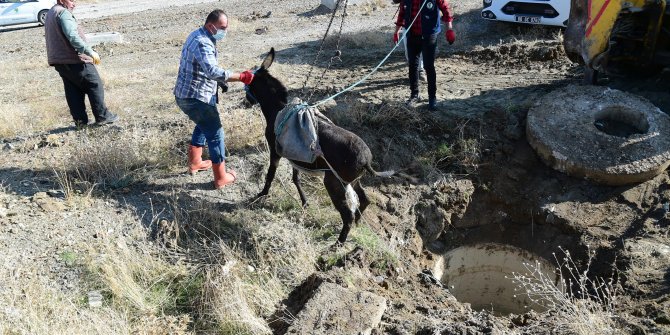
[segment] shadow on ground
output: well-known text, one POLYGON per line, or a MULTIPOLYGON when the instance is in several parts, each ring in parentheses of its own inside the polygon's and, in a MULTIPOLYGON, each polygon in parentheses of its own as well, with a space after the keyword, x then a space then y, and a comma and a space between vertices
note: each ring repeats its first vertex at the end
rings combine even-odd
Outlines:
MULTIPOLYGON (((358 67, 374 67, 393 49, 392 36, 394 24, 366 31, 358 31, 354 33, 345 33, 339 36, 336 28, 331 28, 331 32, 325 41, 321 54, 319 54, 321 39, 298 43, 288 48, 277 50, 277 60, 283 63, 292 64, 314 65, 320 68, 329 67, 343 69, 352 69, 358 67), (338 48, 341 53, 337 53, 338 48)), ((501 44, 506 41, 532 42, 540 40, 556 40, 561 30, 555 27, 522 25, 503 22, 488 21, 481 18, 479 10, 473 10, 458 16, 454 24, 454 29, 458 35, 457 42, 452 45, 447 44, 442 32, 438 39, 438 57, 447 57, 455 52, 466 53, 477 48, 485 48, 501 44)), ((391 56, 389 60, 397 62, 404 59, 404 46, 399 46, 391 56)), ((323 15, 311 13, 320 11, 317 9, 301 15, 323 15)), ((263 52, 259 57, 265 56, 263 52)))
MULTIPOLYGON (((435 153, 442 144, 455 146, 457 141, 479 141, 484 145, 486 141, 496 141, 485 136, 494 129, 481 130, 482 125, 492 124, 481 120, 490 116, 485 113, 512 101, 521 106, 567 82, 561 81, 550 84, 507 89, 493 89, 484 94, 464 99, 444 102, 441 111, 431 112, 421 107, 415 109, 407 108, 402 102, 386 101, 375 104, 359 100, 364 99, 369 91, 382 90, 391 85, 397 84, 394 80, 382 79, 378 82, 373 81, 339 101, 336 107, 324 112, 339 125, 356 133, 364 139, 373 152, 375 169, 379 171, 390 170, 399 170, 424 180, 420 184, 429 184, 435 181, 427 179, 426 171, 435 168, 429 161, 437 159, 435 153), (452 109, 468 111, 462 114, 453 113, 452 109), (471 130, 462 133, 463 126, 471 130), (384 116, 379 111, 391 113, 384 116)), ((121 189, 96 189, 91 196, 102 199, 114 199, 119 205, 136 213, 144 226, 154 228, 160 219, 175 221, 199 222, 204 225, 201 229, 224 239, 248 235, 244 227, 228 219, 236 210, 249 208, 245 200, 250 199, 260 190, 254 187, 226 188, 219 192, 211 190, 210 178, 205 178, 206 182, 187 182, 176 185, 152 182, 145 178, 140 179, 121 189), (226 192, 246 192, 233 196, 226 192)), ((28 168, 0 168, 0 179, 6 192, 28 197, 40 192, 60 188, 51 169, 36 170, 28 168)), ((525 189, 535 184, 539 188, 549 185, 571 185, 588 188, 583 181, 573 181, 535 162, 531 165, 537 170, 532 175, 538 179, 518 181, 521 185, 508 184, 507 187, 525 189)), ((363 176, 362 183, 370 188, 386 185, 408 186, 408 180, 401 178, 385 179, 363 176)), ((235 149, 234 156, 245 157, 259 153, 256 144, 235 149)), ((438 166, 444 173, 458 175, 466 172, 456 163, 438 166)), ((178 179, 174 172, 159 170, 151 172, 153 180, 178 179)), ((591 202, 598 199, 585 199, 583 193, 567 193, 561 195, 566 200, 591 202)), ((268 162, 266 157, 260 162, 252 162, 252 169, 262 171, 259 183, 264 179, 268 162)), ((476 202, 493 203, 485 194, 476 193, 476 202)), ((477 217, 490 212, 494 215, 496 206, 489 208, 479 208, 477 217)), ((252 208, 268 207, 272 204, 260 202, 252 208)), ((298 196, 293 185, 286 185, 291 193, 298 196)), ((177 139, 175 146, 183 145, 183 139, 177 139)), ((527 159, 535 160, 533 153, 527 153, 527 159)), ((546 195, 556 191, 555 186, 548 189, 546 195)), ((276 179, 272 188, 280 187, 276 179)), ((522 212, 527 208, 522 205, 518 211, 522 212)), ((38 147, 32 154, 40 154, 38 147)), ((339 229, 340 222, 333 224, 339 229)), ((524 199, 519 194, 515 199, 524 199)), ((255 175, 254 171, 246 172, 255 175)))

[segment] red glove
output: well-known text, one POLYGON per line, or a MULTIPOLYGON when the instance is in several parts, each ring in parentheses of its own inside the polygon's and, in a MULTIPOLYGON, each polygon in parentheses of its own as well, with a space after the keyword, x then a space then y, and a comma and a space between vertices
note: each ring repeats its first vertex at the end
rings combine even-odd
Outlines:
POLYGON ((398 43, 399 41, 399 32, 394 32, 393 37, 393 39, 394 45, 398 43))
POLYGON ((445 37, 446 35, 446 39, 450 45, 454 43, 456 39, 456 35, 454 31, 452 29, 448 29, 446 32, 445 37))
POLYGON ((246 85, 250 85, 254 78, 254 75, 252 71, 248 70, 241 73, 240 73, 239 77, 240 81, 246 85))

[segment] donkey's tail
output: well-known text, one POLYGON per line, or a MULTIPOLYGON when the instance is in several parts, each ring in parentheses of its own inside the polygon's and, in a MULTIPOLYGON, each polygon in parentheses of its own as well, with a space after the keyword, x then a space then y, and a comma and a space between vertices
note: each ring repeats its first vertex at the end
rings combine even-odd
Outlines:
POLYGON ((397 171, 391 170, 380 172, 375 171, 369 163, 365 166, 365 169, 372 174, 378 176, 378 177, 389 178, 395 175, 397 171))
POLYGON ((374 170, 370 164, 367 164, 365 167, 366 170, 372 174, 379 177, 385 178, 389 178, 397 176, 400 177, 404 178, 410 181, 410 182, 415 183, 419 181, 416 178, 406 174, 399 171, 390 170, 386 171, 378 172, 374 170))

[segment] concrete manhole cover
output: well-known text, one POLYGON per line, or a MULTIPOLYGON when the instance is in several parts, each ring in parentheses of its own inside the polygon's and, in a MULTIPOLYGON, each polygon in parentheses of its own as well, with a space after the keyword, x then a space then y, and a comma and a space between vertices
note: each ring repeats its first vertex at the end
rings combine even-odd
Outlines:
POLYGON ((605 87, 587 86, 569 86, 547 94, 528 112, 527 127, 528 141, 545 163, 555 169, 572 176, 584 178, 608 185, 621 185, 646 181, 663 172, 670 164, 670 117, 646 100, 637 96, 605 87))

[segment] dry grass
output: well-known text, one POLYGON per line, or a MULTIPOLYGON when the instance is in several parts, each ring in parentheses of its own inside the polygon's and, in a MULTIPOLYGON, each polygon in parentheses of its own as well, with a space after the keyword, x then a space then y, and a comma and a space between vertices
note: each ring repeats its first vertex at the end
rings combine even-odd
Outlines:
POLYGON ((315 270, 314 258, 321 247, 312 239, 308 229, 292 220, 278 219, 275 214, 241 209, 233 213, 223 216, 220 211, 200 202, 186 207, 175 192, 168 201, 170 208, 163 216, 172 217, 173 226, 182 233, 170 243, 172 247, 180 244, 182 250, 189 250, 185 257, 192 266, 190 276, 197 279, 191 290, 195 296, 191 301, 190 310, 194 320, 191 329, 197 332, 211 332, 219 334, 267 334, 271 332, 266 320, 275 310, 276 304, 315 270))
POLYGON ((119 237, 113 244, 108 243, 89 251, 90 257, 87 261, 90 271, 98 276, 104 289, 108 290, 112 297, 111 303, 121 307, 134 310, 141 314, 154 315, 162 311, 177 311, 175 297, 178 287, 190 275, 189 267, 180 259, 168 261, 160 254, 148 244, 133 243, 135 246, 129 246, 129 241, 119 237))
POLYGON ((479 167, 481 156, 482 135, 476 137, 466 136, 467 121, 457 127, 457 136, 455 140, 450 143, 444 143, 440 145, 434 153, 434 157, 436 161, 436 166, 452 166, 456 168, 459 173, 470 174, 476 173, 479 167))
MULTIPOLYGON (((24 276, 21 282, 21 286, 8 286, 0 290, 0 301, 2 305, 0 312, 0 334, 128 334, 132 328, 127 316, 111 308, 107 307, 92 309, 85 306, 78 295, 66 294, 53 284, 51 280, 44 277, 41 269, 32 268, 28 265, 22 271, 24 276)), ((18 278, 2 278, 3 282, 8 283, 18 278)))
POLYGON ((174 257, 167 257, 164 248, 142 239, 146 234, 141 228, 117 237, 113 236, 84 244, 82 254, 65 254, 61 255, 68 265, 83 273, 74 290, 64 290, 42 269, 31 263, 16 267, 12 274, 3 272, 0 276, 0 304, 4 307, 0 311, 0 334, 186 334, 190 320, 189 316, 180 313, 175 303, 179 297, 186 295, 180 288, 186 287, 189 276, 189 267, 174 257), (90 305, 87 298, 93 289, 102 292, 102 306, 97 307, 90 305))
POLYGON ((64 191, 71 190, 73 185, 85 183, 91 188, 95 185, 116 188, 125 187, 146 177, 148 172, 154 169, 171 165, 180 162, 181 156, 173 149, 175 145, 170 137, 155 130, 144 130, 137 128, 129 128, 120 133, 111 132, 100 129, 91 129, 83 131, 69 146, 63 148, 65 161, 64 171, 59 172, 60 177, 58 181, 64 191))
MULTIPOLYGON (((220 111, 222 115, 222 120, 225 133, 225 142, 227 149, 238 151, 246 148, 259 146, 263 148, 267 146, 264 134, 266 123, 259 108, 254 106, 251 110, 239 107, 224 108, 220 111)), ((269 153, 265 153, 267 154, 269 158, 269 153)))
POLYGON ((83 180, 79 171, 75 169, 74 171, 70 172, 64 168, 53 169, 54 176, 58 185, 59 185, 64 194, 65 199, 69 204, 74 204, 80 200, 88 201, 89 200, 96 185, 87 181, 83 180))
MULTIPOLYGON (((214 260, 214 264, 210 261, 204 261, 209 264, 202 268, 203 276, 202 294, 198 304, 198 314, 202 319, 201 329, 209 329, 221 334, 269 334, 271 331, 265 319, 274 312, 277 303, 287 295, 290 290, 315 271, 314 256, 317 252, 317 248, 306 229, 290 221, 275 221, 249 212, 233 219, 225 224, 239 227, 221 231, 229 236, 212 237, 212 232, 207 229, 201 229, 200 239, 192 241, 192 250, 198 250, 196 258, 203 260, 214 260), (242 226, 246 233, 237 231, 242 226), (255 221, 268 219, 272 221, 255 221)), ((205 216, 200 209, 200 214, 191 218, 200 221, 205 216)))
POLYGON ((243 222, 250 229, 254 231, 253 239, 243 243, 225 236, 221 238, 202 233, 193 239, 180 242, 191 247, 190 251, 176 247, 169 248, 146 239, 148 232, 143 229, 137 229, 83 243, 81 254, 65 253, 61 256, 69 266, 82 269, 77 288, 73 291, 62 291, 56 283, 41 271, 26 264, 24 268, 16 269, 13 276, 22 276, 20 283, 9 273, 0 275, 0 334, 179 334, 194 333, 241 334, 271 334, 265 318, 274 312, 278 301, 314 271, 313 257, 317 250, 305 228, 290 222, 243 222), (91 291, 101 292, 103 298, 101 307, 89 306, 87 297, 91 291))
POLYGON ((280 283, 262 268, 257 269, 251 265, 245 265, 239 256, 245 257, 222 242, 221 246, 222 258, 227 260, 227 264, 220 264, 206 269, 202 309, 201 313, 206 316, 215 324, 209 328, 217 329, 221 334, 269 334, 271 331, 262 316, 271 314, 275 303, 286 293, 280 283))
POLYGON ((25 135, 45 130, 53 127, 61 122, 63 116, 69 116, 62 90, 62 84, 57 76, 45 79, 44 73, 48 73, 53 70, 38 56, 9 61, 0 61, 0 82, 7 83, 13 83, 12 90, 3 93, 3 100, 0 106, 0 138, 10 138, 21 135, 25 135), (53 103, 57 98, 62 103, 53 103))
POLYGON ((230 33, 237 34, 245 34, 254 32, 256 28, 253 21, 249 22, 245 22, 234 16, 230 16, 229 19, 230 33))
POLYGON ((55 105, 51 102, 44 100, 36 100, 28 103, 18 103, 14 104, 0 105, 0 138, 13 138, 19 136, 37 133, 53 128, 57 125, 63 123, 65 116, 70 117, 64 106, 55 105))
MULTIPOLYGON (((42 54, 0 62, 0 81, 14 83, 12 91, 4 95, 5 100, 0 106, 0 138, 9 138, 28 135, 53 129, 72 122, 64 95, 62 82, 56 71, 47 65, 42 54)), ((131 63, 118 64, 114 57, 105 57, 103 64, 96 66, 105 86, 105 100, 108 107, 124 119, 131 114, 155 115, 159 112, 175 113, 176 108, 172 91, 177 72, 178 60, 169 66, 162 65, 157 62, 149 63, 142 61, 131 63)), ((99 51, 105 56, 106 47, 99 46, 99 51)), ((89 118, 92 118, 89 106, 88 108, 89 118)))
POLYGON ((13 106, 2 104, 4 105, 0 105, 0 138, 11 138, 17 136, 21 131, 29 127, 25 118, 29 113, 27 106, 13 106))
POLYGON ((395 268, 399 262, 399 252, 397 249, 397 245, 390 245, 379 237, 376 232, 375 232, 365 225, 360 225, 352 228, 350 240, 365 249, 370 257, 371 266, 382 270, 386 270, 390 268, 395 268))
POLYGON ((177 74, 178 62, 165 66, 157 63, 147 64, 124 64, 120 66, 118 64, 100 65, 98 70, 105 86, 105 101, 110 110, 115 113, 119 113, 122 118, 127 119, 121 122, 133 122, 136 116, 147 116, 160 117, 177 113, 178 109, 174 101, 174 96, 172 92, 177 74))
POLYGON ((350 99, 343 104, 347 107, 343 109, 337 109, 332 118, 335 123, 343 125, 351 124, 356 125, 362 125, 379 130, 386 128, 395 129, 399 123, 410 129, 421 131, 427 127, 426 123, 420 112, 407 106, 403 103, 391 102, 386 102, 379 104, 371 104, 366 102, 350 99))
MULTIPOLYGON (((252 239, 243 241, 239 236, 216 236, 204 229, 194 237, 180 241, 190 249, 166 246, 146 239, 147 230, 136 228, 116 235, 103 237, 83 243, 78 254, 67 252, 60 256, 66 264, 80 273, 75 290, 64 291, 41 270, 26 264, 14 270, 13 274, 2 272, 0 278, 0 334, 177 334, 200 333, 235 334, 271 334, 266 318, 275 311, 276 304, 315 269, 314 256, 318 250, 304 227, 288 221, 242 221, 241 216, 226 224, 231 225, 245 224, 245 229, 253 230, 252 239), (88 298, 90 292, 101 292, 102 307, 89 306, 88 298)), ((189 218, 203 219, 205 215, 194 215, 189 218)), ((128 227, 139 227, 138 223, 131 223, 128 227)), ((228 229, 230 234, 237 229, 228 229)))
POLYGON ((466 173, 471 174, 475 173, 477 171, 481 156, 481 143, 479 139, 470 138, 468 139, 459 139, 457 142, 457 153, 456 159, 460 167, 462 167, 466 173))
POLYGON ((569 251, 561 248, 563 256, 559 258, 555 254, 556 261, 559 265, 555 270, 560 274, 561 282, 556 284, 552 278, 548 277, 546 270, 542 269, 540 264, 527 264, 528 274, 515 274, 513 279, 523 293, 527 295, 533 302, 548 309, 536 324, 531 326, 543 329, 551 329, 552 333, 563 334, 588 335, 593 334, 623 334, 622 329, 617 325, 618 313, 617 315, 619 289, 614 278, 607 279, 590 277, 589 270, 595 255, 589 251, 589 257, 583 271, 575 263, 569 251))
POLYGON ((155 79, 158 71, 162 72, 168 69, 173 70, 176 77, 177 69, 175 66, 160 67, 148 65, 146 67, 138 69, 139 68, 114 68, 114 70, 108 69, 106 64, 98 65, 98 71, 106 89, 116 90, 117 89, 124 89, 128 91, 131 91, 139 87, 143 87, 152 80, 155 79))

